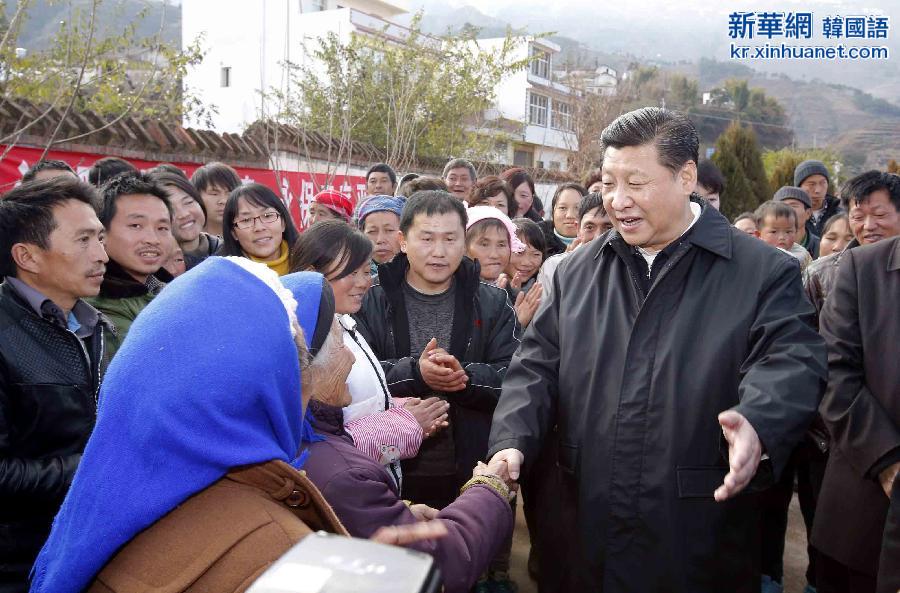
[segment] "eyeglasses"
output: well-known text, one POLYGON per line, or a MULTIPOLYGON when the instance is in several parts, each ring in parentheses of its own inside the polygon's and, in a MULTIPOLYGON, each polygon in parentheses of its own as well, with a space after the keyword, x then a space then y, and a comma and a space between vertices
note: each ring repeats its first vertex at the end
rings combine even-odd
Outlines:
POLYGON ((279 213, 275 212, 267 212, 259 216, 243 218, 235 221, 233 226, 239 229, 245 230, 252 229, 258 219, 263 225, 269 226, 277 222, 281 217, 279 213))

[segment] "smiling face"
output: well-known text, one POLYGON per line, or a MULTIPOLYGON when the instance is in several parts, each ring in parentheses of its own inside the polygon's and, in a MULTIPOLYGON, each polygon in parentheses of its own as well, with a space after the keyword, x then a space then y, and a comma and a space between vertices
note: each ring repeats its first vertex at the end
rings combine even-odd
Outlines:
POLYGON ((447 174, 447 176, 444 180, 447 185, 449 190, 454 196, 463 201, 468 197, 475 181, 471 176, 469 169, 465 167, 451 169, 447 174))
POLYGON ((247 255, 263 261, 273 261, 279 258, 285 227, 285 222, 275 208, 254 204, 242 196, 238 201, 235 220, 231 231, 235 240, 239 243, 242 251, 247 255))
POLYGON ((610 215, 614 227, 628 244, 656 251, 661 250, 681 235, 689 225, 692 218, 688 199, 696 184, 697 169, 694 161, 688 161, 675 173, 660 164, 655 144, 646 145, 606 149, 602 168, 603 198, 605 209, 610 215))
POLYGON ((880 189, 873 192, 862 202, 851 201, 848 215, 852 232, 861 245, 871 244, 890 237, 900 234, 900 215, 891 200, 887 190, 880 189))
POLYGON ((565 189, 558 195, 554 206, 553 215, 553 221, 556 232, 565 237, 572 238, 577 236, 579 228, 579 220, 578 216, 579 206, 582 196, 578 190, 572 189, 565 189))
POLYGON ((373 258, 378 264, 390 262, 400 250, 400 242, 399 227, 400 219, 397 214, 387 211, 376 211, 366 216, 364 220, 363 232, 372 242, 374 247, 373 258))
POLYGON ((518 273, 523 283, 537 274, 543 261, 543 253, 528 243, 520 236, 520 238, 525 245, 525 250, 521 253, 511 253, 505 272, 511 280, 518 273))
POLYGON ((453 275, 459 267, 465 252, 465 230, 460 215, 454 211, 438 214, 428 215, 424 213, 417 214, 407 232, 401 236, 400 247, 409 259, 409 269, 407 273, 407 280, 410 285, 422 292, 435 294, 449 288, 453 275))
POLYGON ((150 275, 159 270, 170 253, 170 247, 172 235, 170 213, 165 203, 158 197, 147 194, 122 195, 116 199, 116 212, 110 221, 105 243, 108 256, 117 263, 138 282, 144 283, 150 275))
MULTIPOLYGON (((330 272, 325 274, 334 294, 335 302, 335 311, 339 314, 354 314, 358 312, 361 306, 364 295, 372 285, 372 281, 368 261, 349 274, 339 279, 332 279, 338 275, 338 271, 330 272)), ((339 255, 336 262, 340 262, 343 258, 339 255)))
POLYGON ((165 186, 165 190, 173 210, 173 223, 172 232, 176 240, 189 251, 198 247, 200 234, 205 224, 205 219, 203 211, 199 203, 192 197, 182 190, 174 186, 165 186))
POLYGON ((501 274, 509 265, 511 252, 509 234, 505 227, 494 225, 487 226, 484 230, 476 228, 485 222, 480 222, 473 226, 467 233, 466 243, 468 257, 479 261, 480 267, 480 276, 482 281, 491 284, 495 283, 501 274))

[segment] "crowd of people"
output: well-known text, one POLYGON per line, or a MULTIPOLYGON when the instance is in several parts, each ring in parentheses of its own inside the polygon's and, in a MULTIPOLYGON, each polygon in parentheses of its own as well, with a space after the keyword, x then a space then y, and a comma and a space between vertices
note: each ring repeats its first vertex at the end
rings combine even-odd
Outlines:
POLYGON ((730 223, 718 210, 728 182, 711 161, 700 161, 698 132, 682 113, 647 107, 621 116, 602 132, 603 163, 580 183, 560 183, 545 208, 530 173, 519 167, 479 178, 472 162, 455 157, 439 176, 405 175, 380 162, 366 172, 367 197, 357 201, 331 188, 316 194, 302 233, 279 196, 263 184, 245 183, 226 163, 210 162, 189 176, 171 164, 143 172, 115 156, 97 160, 84 183, 63 161, 40 161, 0 201, 0 592, 243 591, 292 545, 319 530, 418 549, 434 556, 447 592, 511 593, 510 555, 517 504, 522 505, 532 544, 527 566, 540 591, 783 592, 783 558, 789 505, 796 486, 808 540, 807 593, 896 593, 900 580, 900 379, 895 362, 900 325, 900 177, 876 170, 846 180, 836 198, 827 165, 811 159, 796 166, 793 183, 730 223))

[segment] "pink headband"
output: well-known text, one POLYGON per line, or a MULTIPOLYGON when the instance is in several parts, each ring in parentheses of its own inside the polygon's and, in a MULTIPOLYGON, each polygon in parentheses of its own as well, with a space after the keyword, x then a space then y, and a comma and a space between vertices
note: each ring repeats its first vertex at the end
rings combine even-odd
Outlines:
POLYGON ((473 206, 467 208, 468 222, 466 228, 467 231, 475 224, 483 220, 490 219, 495 219, 500 221, 506 228, 510 237, 510 245, 512 253, 523 253, 527 246, 519 240, 516 234, 517 229, 508 216, 504 214, 498 209, 493 206, 480 206, 473 206))

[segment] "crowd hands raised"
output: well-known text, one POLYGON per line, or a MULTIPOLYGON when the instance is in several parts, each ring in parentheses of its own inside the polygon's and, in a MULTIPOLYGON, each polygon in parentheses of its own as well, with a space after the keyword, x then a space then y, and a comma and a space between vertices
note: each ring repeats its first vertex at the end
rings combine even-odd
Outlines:
POLYGON ((385 163, 367 171, 367 197, 357 200, 329 188, 316 195, 302 233, 279 197, 263 184, 243 184, 231 166, 211 162, 189 177, 170 164, 142 173, 120 158, 100 159, 83 184, 62 161, 39 162, 0 202, 4 282, 0 289, 0 324, 10 340, 0 343, 0 501, 0 546, 9 558, 0 569, 0 591, 137 591, 143 583, 168 582, 171 590, 244 590, 263 569, 312 531, 320 530, 418 549, 436 558, 446 591, 512 592, 509 560, 516 501, 522 497, 532 543, 529 571, 542 591, 779 591, 786 516, 796 474, 810 542, 809 591, 888 591, 900 573, 900 497, 893 485, 900 467, 900 383, 881 367, 870 377, 879 337, 866 335, 868 319, 845 312, 896 305, 900 191, 898 177, 872 170, 852 179, 833 198, 825 164, 808 160, 797 167, 794 184, 730 225, 717 211, 726 182, 711 162, 699 162, 694 127, 677 112, 646 108, 624 115, 603 132, 604 163, 581 183, 558 184, 545 211, 533 178, 520 167, 480 179, 469 161, 453 158, 440 176, 398 175, 385 163), (859 523, 855 537, 835 545, 825 512, 859 523), (864 268, 880 274, 864 304, 852 276, 864 268), (272 524, 280 535, 254 538, 241 526, 272 524), (860 446, 860 423, 846 416, 861 415, 877 439, 860 446), (92 502, 97 494, 126 502, 105 513, 92 502), (126 495, 143 481, 154 486, 141 501, 126 495), (636 548, 616 542, 629 529, 636 548))

